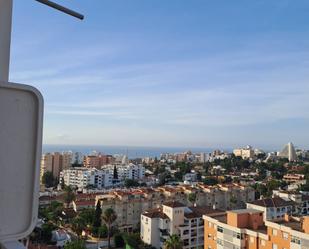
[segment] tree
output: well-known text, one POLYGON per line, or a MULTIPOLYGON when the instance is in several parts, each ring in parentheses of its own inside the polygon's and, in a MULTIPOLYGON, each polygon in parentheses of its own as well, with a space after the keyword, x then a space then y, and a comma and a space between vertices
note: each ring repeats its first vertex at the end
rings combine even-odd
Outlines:
POLYGON ((115 212, 112 208, 107 208, 109 209, 106 209, 103 215, 103 219, 106 224, 108 228, 108 248, 111 248, 110 244, 111 228, 113 223, 117 218, 117 216, 115 212))
POLYGON ((52 172, 48 171, 44 173, 42 177, 42 182, 45 186, 46 187, 48 188, 56 186, 55 185, 55 183, 56 179, 54 177, 52 172))
POLYGON ((74 199, 75 201, 75 193, 74 193, 72 188, 70 186, 66 186, 64 190, 65 190, 64 199, 65 202, 67 206, 68 208, 70 204, 74 199))
POLYGON ((96 207, 95 213, 94 215, 93 226, 97 228, 99 228, 101 225, 101 219, 102 211, 100 201, 98 201, 96 207))
POLYGON ((123 248, 124 246, 124 240, 121 234, 118 233, 114 235, 114 241, 115 247, 119 248, 123 248))
POLYGON ((83 231, 86 227, 85 221, 80 217, 77 217, 72 220, 72 229, 77 235, 79 237, 81 236, 83 231))
POLYGON ((114 165, 113 178, 113 179, 117 180, 118 178, 118 174, 117 170, 116 165, 114 165))
POLYGON ((61 179, 61 189, 64 190, 66 186, 64 180, 63 176, 61 179))
POLYGON ((82 240, 76 240, 69 243, 66 243, 64 247, 64 249, 86 249, 85 242, 82 240))
POLYGON ((95 219, 95 210, 91 208, 89 208, 81 210, 80 215, 79 213, 79 217, 83 219, 86 225, 89 226, 93 224, 95 219))
POLYGON ((142 243, 140 238, 140 234, 136 233, 132 233, 134 234, 124 234, 123 237, 125 244, 126 244, 130 247, 135 249, 139 249, 139 248, 141 244, 142 243))
POLYGON ((49 243, 52 237, 52 231, 56 228, 53 224, 49 223, 46 223, 42 225, 42 229, 41 238, 45 243, 49 243))
POLYGON ((108 235, 108 230, 106 225, 104 223, 103 226, 99 227, 97 233, 99 238, 106 238, 108 235))
POLYGON ((182 249, 183 244, 182 241, 181 241, 179 236, 175 235, 172 235, 169 237, 170 238, 166 240, 164 244, 164 249, 182 249))
POLYGON ((130 179, 125 179, 125 180, 124 184, 126 188, 136 187, 140 185, 139 184, 136 180, 130 179))
POLYGON ((196 193, 191 193, 189 194, 188 195, 188 200, 193 204, 195 204, 197 197, 196 193))
POLYGON ((214 185, 218 184, 218 180, 212 177, 209 177, 204 180, 204 184, 209 185, 214 185))

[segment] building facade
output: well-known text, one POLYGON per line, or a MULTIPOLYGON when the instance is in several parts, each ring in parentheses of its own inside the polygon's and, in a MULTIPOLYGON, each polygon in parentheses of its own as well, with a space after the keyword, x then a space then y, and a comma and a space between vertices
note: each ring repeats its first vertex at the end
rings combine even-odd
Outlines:
POLYGON ((59 178, 60 173, 63 169, 67 169, 71 167, 72 161, 72 153, 70 152, 64 152, 62 153, 56 152, 52 153, 47 153, 42 155, 41 160, 40 173, 41 179, 45 172, 52 172, 52 173, 55 178, 59 178))
POLYGON ((109 171, 95 169, 95 168, 91 169, 83 167, 78 167, 80 168, 74 168, 63 170, 60 174, 60 183, 61 185, 63 181, 66 186, 73 186, 81 190, 89 187, 93 187, 99 189, 107 188, 112 186, 113 184, 113 175, 108 172, 109 171))
POLYGON ((140 221, 140 216, 144 211, 160 207, 164 202, 177 201, 187 206, 206 207, 213 209, 219 209, 226 210, 234 208, 245 208, 246 202, 253 201, 255 197, 255 193, 253 189, 249 187, 245 187, 237 184, 210 186, 199 184, 193 187, 187 185, 173 186, 166 186, 154 188, 144 188, 110 191, 109 192, 96 197, 96 202, 100 202, 103 211, 108 208, 113 208, 116 212, 118 217, 116 223, 120 230, 129 231, 137 227, 140 221), (192 202, 187 199, 190 194, 194 194, 196 196, 195 201, 192 202))
POLYGON ((239 210, 228 211, 224 214, 204 215, 204 249, 221 249, 225 248, 242 249, 305 249, 309 248, 309 217, 292 217, 287 215, 282 219, 274 221, 264 221, 263 216, 263 212, 255 209, 245 209, 239 210))
POLYGON ((141 214, 141 241, 158 249, 163 248, 164 243, 169 236, 175 234, 179 236, 183 244, 183 249, 202 249, 204 245, 204 225, 202 217, 205 214, 220 212, 206 207, 196 208, 198 207, 187 207, 179 202, 171 201, 173 202, 164 203, 161 208, 146 211, 141 214))

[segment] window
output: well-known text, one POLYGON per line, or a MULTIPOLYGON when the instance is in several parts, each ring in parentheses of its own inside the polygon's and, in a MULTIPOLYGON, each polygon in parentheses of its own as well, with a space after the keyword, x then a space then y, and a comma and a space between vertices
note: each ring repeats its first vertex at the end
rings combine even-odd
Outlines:
POLYGON ((223 241, 221 239, 217 239, 217 243, 218 245, 222 245, 223 247, 223 241))
POLYGON ((278 245, 276 244, 272 244, 272 249, 278 249, 278 245))
POLYGON ((220 226, 218 226, 217 229, 217 231, 223 233, 223 228, 220 226))
POLYGON ((254 243, 254 239, 255 241, 254 237, 250 236, 250 243, 254 243))
POLYGON ((210 234, 208 234, 208 239, 211 239, 212 237, 212 235, 210 234))
POLYGON ((212 249, 212 248, 209 244, 208 249, 212 249))
POLYGON ((242 239, 241 233, 235 232, 233 232, 233 237, 238 239, 242 239))
POLYGON ((263 246, 267 245, 266 244, 265 240, 261 239, 260 242, 261 245, 263 246))
POLYGON ((301 244, 300 238, 299 238, 295 236, 291 236, 291 242, 299 245, 301 244))
POLYGON ((285 240, 288 240, 289 236, 289 234, 285 232, 284 233, 283 231, 282 236, 285 240))
POLYGON ((277 236, 277 230, 276 229, 272 229, 272 235, 277 236))

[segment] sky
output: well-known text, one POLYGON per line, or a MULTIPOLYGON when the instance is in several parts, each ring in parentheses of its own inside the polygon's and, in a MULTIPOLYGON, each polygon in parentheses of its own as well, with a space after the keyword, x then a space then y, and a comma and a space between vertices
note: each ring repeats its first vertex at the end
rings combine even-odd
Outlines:
POLYGON ((309 0, 258 0, 254 1, 242 0, 189 0, 77 0, 55 1, 85 14, 85 20, 81 21, 51 9, 33 0, 15 0, 13 22, 10 81, 33 85, 42 92, 45 102, 44 127, 44 144, 156 146, 215 147, 219 148, 244 146, 248 144, 265 149, 279 149, 291 140, 298 148, 309 148, 309 0))

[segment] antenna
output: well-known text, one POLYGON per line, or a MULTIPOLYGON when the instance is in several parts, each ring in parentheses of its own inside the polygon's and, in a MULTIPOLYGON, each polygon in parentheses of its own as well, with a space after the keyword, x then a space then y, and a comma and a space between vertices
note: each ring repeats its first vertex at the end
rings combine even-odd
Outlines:
MULTIPOLYGON (((4 83, 8 83, 9 79, 9 74, 10 52, 11 37, 12 15, 12 10, 13 0, 0 0, 0 80, 4 83)), ((77 18, 83 21, 84 16, 81 14, 65 7, 51 1, 47 0, 34 0, 43 4, 60 11, 69 15, 77 18)))
POLYGON ((47 0, 34 0, 36 1, 43 4, 60 11, 77 18, 81 20, 85 19, 84 18, 84 15, 81 14, 65 7, 58 4, 54 2, 47 0))

